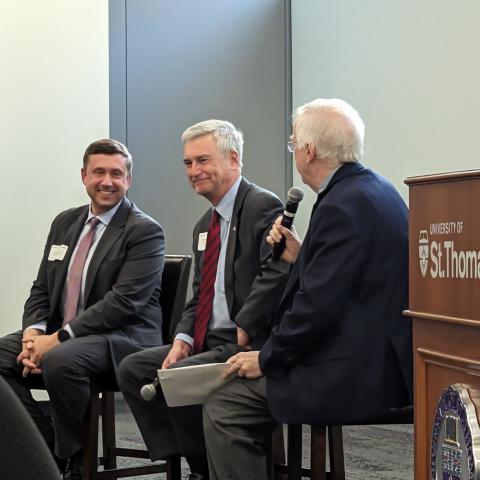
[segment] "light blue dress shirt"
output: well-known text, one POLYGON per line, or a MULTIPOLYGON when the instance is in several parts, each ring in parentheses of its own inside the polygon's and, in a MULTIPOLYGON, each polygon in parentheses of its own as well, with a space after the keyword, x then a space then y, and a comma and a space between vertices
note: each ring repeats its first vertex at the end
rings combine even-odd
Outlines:
MULTIPOLYGON (((120 206, 121 201, 112 208, 103 214, 96 216, 99 222, 96 228, 95 235, 92 243, 83 269, 80 296, 77 309, 77 314, 83 311, 84 307, 84 297, 85 283, 89 265, 91 260, 100 240, 108 225, 120 206)), ((81 233, 76 244, 71 257, 65 282, 60 302, 60 310, 63 317, 63 311, 66 298, 68 279, 71 266, 81 240, 86 235, 90 228, 89 222, 91 218, 95 217, 91 210, 91 206, 90 206, 88 215, 81 233)), ((46 332, 46 320, 30 326, 26 330, 33 328, 46 332)), ((69 325, 66 325, 65 328, 73 338, 75 336, 69 325)))
POLYGON ((319 189, 317 193, 319 194, 323 192, 327 187, 334 175, 340 168, 343 164, 342 164, 333 170, 331 172, 321 183, 319 189))
MULTIPOLYGON (((215 208, 219 215, 220 221, 220 227, 221 245, 214 288, 214 295, 212 312, 212 316, 207 329, 229 328, 236 329, 236 324, 231 320, 226 299, 225 290, 225 268, 226 252, 230 227, 235 201, 242 178, 241 175, 234 184, 224 196, 215 208)), ((175 340, 180 339, 193 346, 194 341, 192 337, 183 333, 176 334, 175 340)))

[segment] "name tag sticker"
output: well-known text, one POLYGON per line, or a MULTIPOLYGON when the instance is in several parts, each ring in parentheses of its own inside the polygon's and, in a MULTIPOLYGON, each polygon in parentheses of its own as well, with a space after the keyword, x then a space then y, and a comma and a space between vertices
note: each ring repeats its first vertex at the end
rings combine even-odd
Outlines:
POLYGON ((206 247, 208 232, 202 232, 204 233, 200 233, 198 239, 198 251, 204 251, 206 247))
POLYGON ((67 251, 68 247, 67 245, 52 245, 49 253, 48 260, 49 261, 53 261, 57 260, 62 261, 64 258, 67 251))

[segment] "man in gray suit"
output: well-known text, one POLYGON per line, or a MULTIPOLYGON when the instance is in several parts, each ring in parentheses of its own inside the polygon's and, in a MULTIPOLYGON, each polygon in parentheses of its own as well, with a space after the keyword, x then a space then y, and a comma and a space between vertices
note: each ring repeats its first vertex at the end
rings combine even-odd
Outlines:
POLYGON ((0 339, 0 373, 22 401, 49 443, 53 443, 52 426, 32 397, 29 389, 44 383, 51 401, 56 456, 62 459, 69 459, 63 479, 81 479, 81 465, 85 415, 88 409, 91 380, 97 377, 112 374, 123 357, 144 347, 162 344, 162 318, 159 300, 161 279, 164 263, 164 235, 160 225, 142 212, 125 197, 131 182, 132 160, 127 148, 117 141, 107 139, 94 142, 86 150, 83 161, 82 180, 91 199, 91 204, 61 212, 53 221, 37 276, 25 305, 22 330, 0 339))
POLYGON ((289 269, 287 262, 271 262, 270 255, 271 250, 265 239, 272 222, 282 212, 282 203, 274 194, 249 182, 241 176, 243 136, 230 122, 217 120, 208 120, 192 126, 183 133, 185 170, 192 187, 198 194, 206 198, 212 205, 195 226, 193 234, 193 247, 195 262, 192 299, 188 302, 175 334, 173 345, 145 350, 124 359, 119 368, 119 385, 134 414, 153 461, 176 453, 186 457, 191 471, 189 479, 206 479, 208 475, 200 406, 168 408, 159 388, 152 403, 147 403, 140 397, 140 388, 156 378, 156 369, 218 362, 222 362, 237 352, 260 347, 270 330, 270 314, 283 289, 289 269), (213 268, 209 269, 215 235, 212 226, 218 216, 219 240, 216 251, 218 259, 213 268))

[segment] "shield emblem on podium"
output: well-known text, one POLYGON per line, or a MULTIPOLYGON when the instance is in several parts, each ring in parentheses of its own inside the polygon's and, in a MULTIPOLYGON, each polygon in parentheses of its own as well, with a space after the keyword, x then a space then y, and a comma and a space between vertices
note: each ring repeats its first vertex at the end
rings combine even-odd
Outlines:
POLYGON ((427 230, 421 230, 419 234, 419 255, 420 267, 423 278, 426 276, 428 265, 429 250, 428 239, 428 234, 427 230))

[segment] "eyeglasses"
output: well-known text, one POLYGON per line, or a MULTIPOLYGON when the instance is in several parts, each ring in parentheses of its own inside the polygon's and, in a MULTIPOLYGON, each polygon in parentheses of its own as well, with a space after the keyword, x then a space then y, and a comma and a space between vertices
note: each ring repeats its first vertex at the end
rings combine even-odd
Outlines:
POLYGON ((291 154, 295 152, 295 147, 297 143, 298 142, 293 141, 289 141, 288 143, 287 141, 287 148, 291 154))

